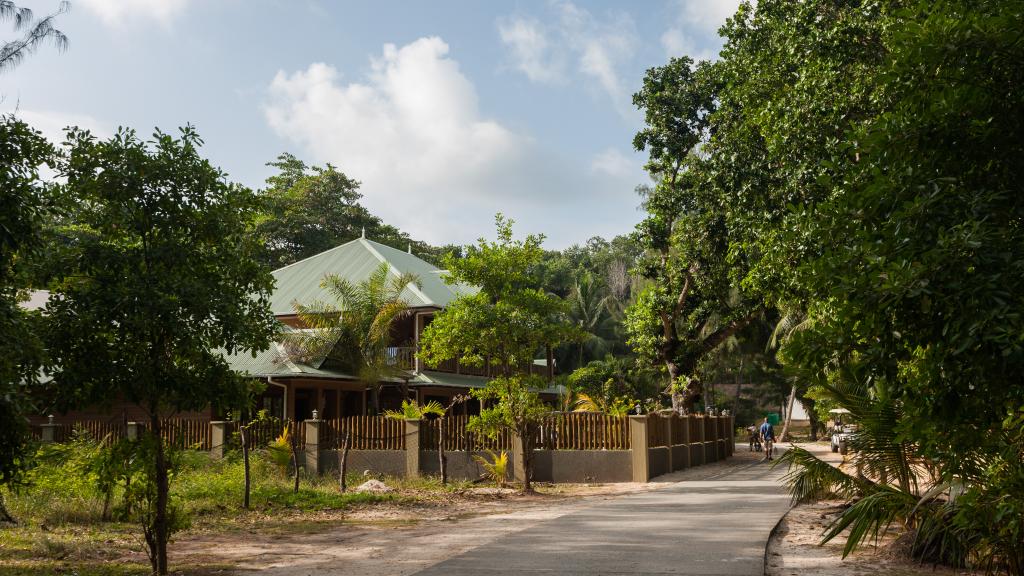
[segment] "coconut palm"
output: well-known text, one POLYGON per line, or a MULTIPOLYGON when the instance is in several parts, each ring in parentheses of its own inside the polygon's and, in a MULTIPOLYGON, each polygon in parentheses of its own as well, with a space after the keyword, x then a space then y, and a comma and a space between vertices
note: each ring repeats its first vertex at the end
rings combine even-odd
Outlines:
POLYGON ((353 372, 371 391, 371 405, 374 413, 379 412, 379 394, 382 381, 391 378, 404 379, 408 375, 392 363, 386 355, 386 348, 391 345, 390 334, 393 323, 410 313, 408 302, 401 295, 410 284, 419 285, 418 277, 412 274, 395 274, 387 264, 382 263, 368 278, 356 284, 336 275, 326 275, 320 285, 337 300, 335 304, 316 301, 308 305, 294 303, 296 313, 306 329, 285 334, 285 347, 287 358, 304 362, 331 363, 353 372))
POLYGON ((576 344, 577 349, 576 367, 584 366, 584 352, 591 358, 601 358, 610 348, 610 335, 614 324, 609 307, 612 300, 592 274, 588 272, 582 274, 575 280, 568 299, 569 307, 569 319, 584 335, 576 344))

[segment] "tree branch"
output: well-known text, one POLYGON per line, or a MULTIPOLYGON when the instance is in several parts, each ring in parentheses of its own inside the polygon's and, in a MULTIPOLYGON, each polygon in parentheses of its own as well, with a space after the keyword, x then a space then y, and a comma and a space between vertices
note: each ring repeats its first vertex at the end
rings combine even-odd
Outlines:
POLYGON ((746 326, 762 312, 761 308, 757 308, 745 316, 735 320, 721 327, 704 339, 701 343, 701 355, 709 352, 740 330, 746 326))

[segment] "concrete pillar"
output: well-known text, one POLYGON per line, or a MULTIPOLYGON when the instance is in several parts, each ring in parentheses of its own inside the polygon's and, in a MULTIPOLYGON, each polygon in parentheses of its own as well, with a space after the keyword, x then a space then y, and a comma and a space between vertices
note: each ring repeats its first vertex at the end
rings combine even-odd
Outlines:
MULTIPOLYGON (((225 448, 228 440, 228 422, 224 421, 210 421, 211 433, 210 455, 214 458, 222 458, 225 452, 225 448)), ((129 437, 131 437, 132 423, 129 423, 129 437)))
POLYGON ((735 433, 736 429, 735 424, 735 417, 731 415, 728 417, 729 439, 728 443, 729 453, 730 457, 734 454, 736 441, 735 438, 735 433))
POLYGON ((320 441, 320 427, 323 420, 304 419, 305 433, 305 447, 304 451, 305 459, 304 465, 308 475, 318 475, 320 471, 319 461, 320 441))
POLYGON ((61 426, 58 424, 47 423, 41 425, 41 442, 45 444, 55 442, 56 434, 56 430, 61 426))
POLYGON ((417 478, 420 474, 420 433, 421 421, 417 419, 405 419, 405 451, 406 461, 405 476, 408 478, 417 478))
POLYGON ((632 473, 632 478, 634 482, 646 482, 650 480, 649 468, 648 435, 649 417, 640 415, 631 415, 629 418, 632 473))
POLYGON ((707 424, 710 430, 710 439, 711 461, 718 461, 720 458, 718 438, 719 434, 717 418, 713 416, 707 416, 707 424))
POLYGON ((129 440, 137 440, 141 437, 142 432, 145 428, 145 423, 139 422, 129 421, 126 425, 126 438, 129 440))

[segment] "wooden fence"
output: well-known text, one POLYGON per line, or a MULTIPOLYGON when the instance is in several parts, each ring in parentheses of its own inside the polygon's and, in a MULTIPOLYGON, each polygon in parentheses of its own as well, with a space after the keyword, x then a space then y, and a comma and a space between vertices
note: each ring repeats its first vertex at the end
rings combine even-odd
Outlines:
MULTIPOLYGON (((299 449, 305 448, 305 426, 300 422, 289 421, 285 422, 274 419, 254 422, 246 424, 246 442, 250 450, 265 448, 282 436, 287 428, 290 443, 293 437, 299 449)), ((240 447, 239 424, 233 422, 230 426, 231 437, 230 444, 236 447, 240 447)))
MULTIPOLYGON (((181 447, 210 450, 211 427, 208 419, 190 419, 172 418, 162 421, 161 437, 170 444, 181 447)), ((72 441, 77 431, 96 441, 117 440, 127 437, 127 422, 120 418, 102 420, 84 420, 71 423, 65 423, 54 426, 53 431, 54 441, 60 443, 72 441)), ((143 423, 136 423, 137 434, 143 434, 147 428, 143 423)), ((35 429, 33 434, 40 436, 35 429)))
POLYGON ((629 422, 627 416, 613 416, 601 413, 579 412, 571 412, 554 415, 546 419, 538 431, 538 436, 535 440, 537 448, 552 450, 628 450, 630 446, 629 422))
POLYGON ((466 428, 470 417, 462 414, 430 420, 422 423, 420 429, 421 433, 420 442, 421 449, 430 450, 437 450, 442 426, 444 427, 444 450, 449 451, 477 451, 481 450, 508 451, 512 450, 512 436, 507 431, 501 433, 495 438, 469 432, 466 428))
POLYGON ((321 423, 319 441, 322 446, 333 447, 343 438, 341 434, 347 432, 349 436, 349 448, 356 450, 405 450, 405 421, 393 419, 382 416, 353 416, 349 417, 326 420, 321 423))

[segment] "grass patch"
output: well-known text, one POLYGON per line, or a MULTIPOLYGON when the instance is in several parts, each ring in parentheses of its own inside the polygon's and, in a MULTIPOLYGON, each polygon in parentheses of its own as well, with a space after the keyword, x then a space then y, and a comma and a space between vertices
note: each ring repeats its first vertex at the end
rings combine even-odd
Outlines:
MULTIPOLYGON (((49 448, 40 453, 39 465, 29 473, 29 484, 13 492, 1 488, 8 509, 20 523, 15 526, 0 526, 0 576, 11 574, 121 575, 150 573, 140 529, 136 524, 103 521, 104 496, 97 488, 96 478, 88 464, 88 445, 81 443, 75 448, 49 448)), ((407 494, 340 492, 335 477, 308 477, 300 472, 300 489, 295 493, 293 477, 260 451, 252 453, 250 510, 243 510, 244 472, 240 454, 233 453, 222 459, 213 459, 205 452, 187 451, 180 454, 180 465, 171 479, 171 499, 180 505, 191 525, 186 534, 240 529, 269 533, 318 531, 337 519, 336 511, 383 502, 403 502, 417 499, 407 494)), ((120 502, 124 488, 119 487, 112 493, 111 506, 120 502)), ((191 567, 186 573, 212 573, 210 568, 191 567)), ((349 486, 356 486, 366 479, 353 474, 349 486)), ((186 569, 182 566, 173 566, 175 572, 186 569)))

